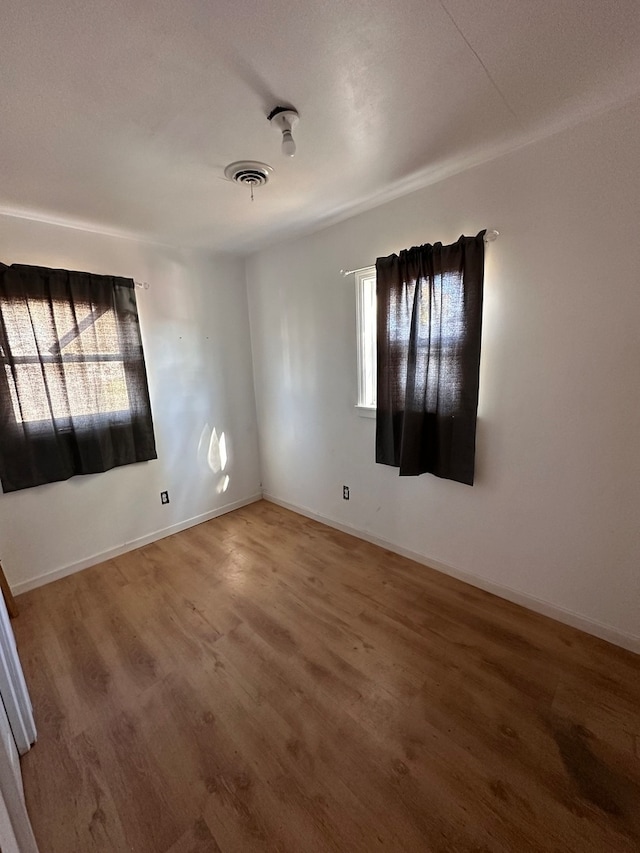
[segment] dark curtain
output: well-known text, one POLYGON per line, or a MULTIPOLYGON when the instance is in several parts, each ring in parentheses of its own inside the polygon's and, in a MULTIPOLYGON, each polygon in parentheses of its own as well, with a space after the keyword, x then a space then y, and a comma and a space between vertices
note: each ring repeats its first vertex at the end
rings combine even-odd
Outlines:
POLYGON ((475 441, 480 351, 484 258, 483 231, 475 237, 462 237, 452 245, 428 244, 377 260, 377 407, 376 462, 400 468, 399 475, 417 475, 428 472, 440 477, 472 485, 474 476, 475 441))
POLYGON ((71 477, 76 474, 96 473, 127 464, 157 458, 145 367, 133 280, 21 265, 0 266, 0 479, 5 493, 71 477))

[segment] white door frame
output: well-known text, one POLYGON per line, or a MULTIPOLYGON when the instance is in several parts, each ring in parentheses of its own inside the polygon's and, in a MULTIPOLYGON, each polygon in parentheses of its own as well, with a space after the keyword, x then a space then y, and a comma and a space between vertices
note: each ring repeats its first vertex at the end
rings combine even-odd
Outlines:
POLYGON ((0 850, 4 853, 38 853, 38 849, 23 798, 23 793, 17 782, 4 742, 0 740, 0 850))
POLYGON ((0 693, 19 754, 24 756, 36 739, 36 732, 31 703, 8 614, 3 597, 0 594, 0 693))

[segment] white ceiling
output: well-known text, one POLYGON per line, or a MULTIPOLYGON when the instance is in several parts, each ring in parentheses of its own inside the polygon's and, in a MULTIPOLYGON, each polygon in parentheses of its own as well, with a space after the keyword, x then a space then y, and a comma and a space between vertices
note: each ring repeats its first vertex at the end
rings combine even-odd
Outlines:
POLYGON ((640 3, 636 0, 428 0, 190 0, 3 0, 0 46, 0 211, 132 235, 170 244, 243 252, 338 219, 543 136, 640 93, 640 3), (250 201, 248 191, 222 179, 226 164, 244 158, 266 161, 276 169, 271 182, 250 201), (265 116, 277 104, 295 105, 301 117, 295 134, 299 151, 292 161, 281 156, 278 135, 265 116))

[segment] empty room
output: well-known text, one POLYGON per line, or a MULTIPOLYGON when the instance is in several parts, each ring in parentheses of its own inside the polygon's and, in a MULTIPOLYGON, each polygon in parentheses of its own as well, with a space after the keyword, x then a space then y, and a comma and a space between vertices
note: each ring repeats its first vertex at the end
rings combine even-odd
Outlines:
POLYGON ((4 853, 432 853, 634 853, 640 850, 640 201, 640 7, 637 2, 416 0, 346 2, 109 0, 4 0, 0 38, 0 671, 0 849, 4 853))

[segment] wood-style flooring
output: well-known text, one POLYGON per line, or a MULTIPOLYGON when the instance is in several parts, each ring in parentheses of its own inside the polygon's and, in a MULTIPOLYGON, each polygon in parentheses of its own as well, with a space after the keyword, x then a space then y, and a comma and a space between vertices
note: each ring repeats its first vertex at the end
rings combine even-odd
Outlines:
POLYGON ((338 851, 475 851, 608 853, 640 850, 640 658, 398 556, 265 502, 260 502, 18 597, 20 614, 14 626, 35 709, 40 741, 22 761, 27 801, 41 853, 242 853, 338 851))

